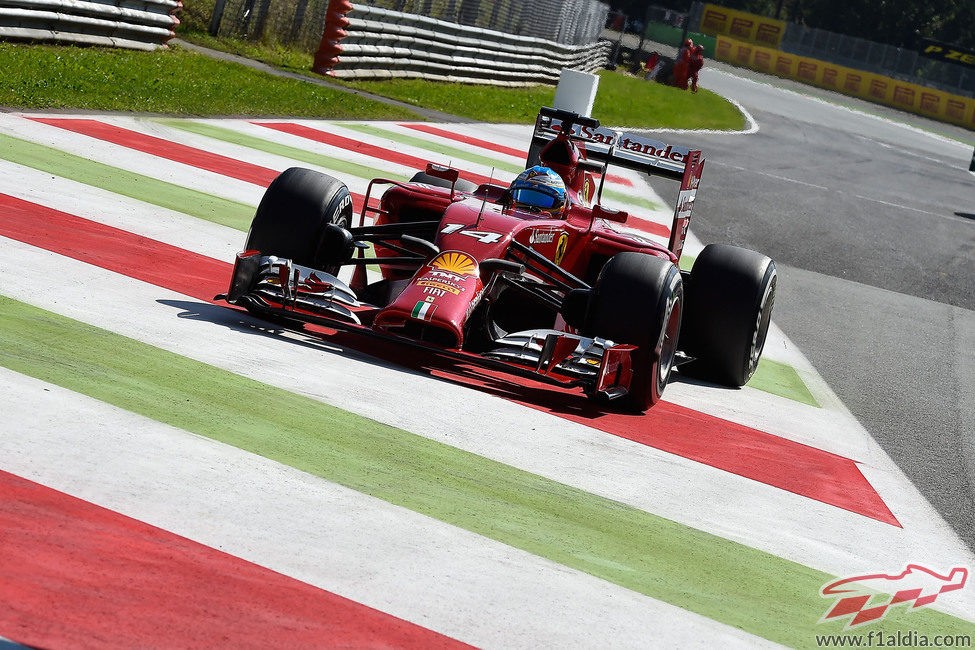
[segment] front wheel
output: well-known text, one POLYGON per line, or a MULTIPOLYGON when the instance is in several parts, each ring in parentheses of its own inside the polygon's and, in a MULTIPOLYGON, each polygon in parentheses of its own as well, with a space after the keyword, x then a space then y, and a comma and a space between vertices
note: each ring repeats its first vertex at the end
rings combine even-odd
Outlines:
POLYGON ((623 252, 612 257, 601 270, 590 295, 584 332, 590 336, 597 336, 619 343, 637 345, 637 350, 633 356, 633 375, 629 392, 622 398, 624 407, 637 411, 644 411, 660 399, 669 379, 674 363, 683 310, 683 285, 679 270, 669 259, 633 252, 623 252))
POLYGON ((764 347, 774 301, 777 278, 774 262, 766 256, 750 250, 728 245, 709 244, 695 260, 688 283, 687 318, 682 348, 696 360, 680 368, 682 373, 729 386, 744 386, 754 373, 764 347))
POLYGON ((244 249, 257 250, 264 254, 290 259, 300 265, 321 269, 334 274, 338 269, 334 260, 326 259, 326 247, 322 247, 327 225, 334 224, 347 229, 351 224, 353 213, 352 197, 346 185, 337 179, 313 170, 295 167, 286 170, 274 179, 264 194, 251 225, 244 249))

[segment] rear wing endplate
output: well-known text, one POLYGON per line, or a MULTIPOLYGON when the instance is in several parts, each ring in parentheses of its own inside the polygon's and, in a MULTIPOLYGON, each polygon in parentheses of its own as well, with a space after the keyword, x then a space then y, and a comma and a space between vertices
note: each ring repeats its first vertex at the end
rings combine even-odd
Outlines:
POLYGON ((648 175, 664 177, 681 182, 668 248, 679 258, 684 244, 693 205, 705 162, 701 151, 652 139, 640 134, 627 133, 600 126, 598 120, 562 110, 543 107, 537 116, 527 163, 528 167, 538 163, 538 155, 547 143, 555 139, 566 128, 571 139, 584 145, 586 159, 638 171, 648 175))
POLYGON ((570 128, 570 136, 574 141, 583 143, 587 159, 607 163, 653 175, 682 180, 689 148, 665 143, 642 135, 617 131, 601 126, 596 119, 584 117, 567 111, 543 107, 537 116, 527 166, 538 164, 538 154, 548 142, 555 139, 566 125, 570 128))
POLYGON ((679 261, 686 237, 691 214, 703 171, 705 161, 700 151, 695 150, 688 152, 681 184, 674 215, 668 247, 679 261))

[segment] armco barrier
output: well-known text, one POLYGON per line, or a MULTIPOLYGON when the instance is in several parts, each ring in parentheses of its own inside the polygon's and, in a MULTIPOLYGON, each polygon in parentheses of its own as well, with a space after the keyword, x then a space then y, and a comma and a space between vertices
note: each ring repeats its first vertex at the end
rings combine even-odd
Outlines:
POLYGON ((132 49, 150 50, 162 47, 174 34, 173 30, 179 22, 174 14, 182 8, 181 0, 114 0, 102 2, 83 0, 0 0, 0 40, 62 42, 110 46, 132 49))
MULTIPOLYGON (((329 74, 345 79, 422 78, 468 83, 515 86, 543 83, 556 84, 562 67, 591 73, 605 66, 612 45, 607 42, 576 46, 451 23, 413 14, 404 13, 356 4, 347 17, 349 25, 345 30, 349 35, 340 42, 341 55, 329 74)), ((328 70, 316 68, 319 73, 328 70)))
POLYGON ((880 75, 853 69, 756 45, 719 36, 716 55, 719 60, 802 82, 918 114, 934 119, 955 124, 975 130, 975 99, 960 96, 880 75))

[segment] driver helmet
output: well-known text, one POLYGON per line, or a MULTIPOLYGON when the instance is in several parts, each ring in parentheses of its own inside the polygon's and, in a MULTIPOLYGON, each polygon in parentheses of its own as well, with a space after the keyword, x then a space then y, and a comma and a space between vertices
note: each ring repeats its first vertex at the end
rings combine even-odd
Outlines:
POLYGON ((563 211, 566 204, 567 196, 564 182, 558 174, 548 167, 537 165, 522 172, 511 184, 509 190, 514 207, 533 212, 543 212, 559 216, 563 211))

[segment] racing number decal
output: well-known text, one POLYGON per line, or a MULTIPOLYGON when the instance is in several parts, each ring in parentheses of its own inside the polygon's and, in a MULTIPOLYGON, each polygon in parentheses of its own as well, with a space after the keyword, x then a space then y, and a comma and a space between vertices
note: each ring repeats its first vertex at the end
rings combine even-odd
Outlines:
POLYGON ((465 224, 449 224, 441 230, 441 234, 452 234, 457 233, 473 237, 481 242, 485 244, 496 243, 502 239, 502 235, 498 233, 469 230, 463 230, 465 224))
POLYGON ((557 245, 554 260, 555 265, 560 265, 566 252, 568 237, 566 233, 562 233, 559 238, 557 245))

